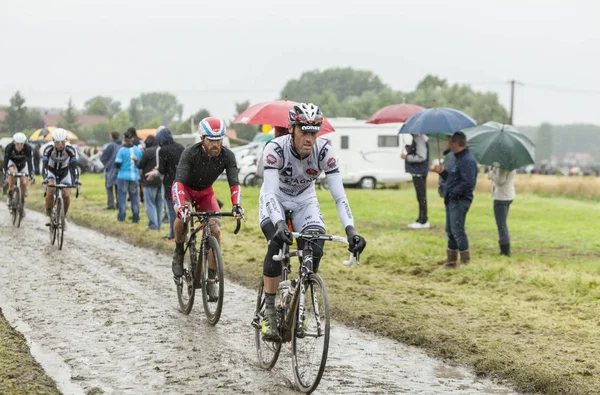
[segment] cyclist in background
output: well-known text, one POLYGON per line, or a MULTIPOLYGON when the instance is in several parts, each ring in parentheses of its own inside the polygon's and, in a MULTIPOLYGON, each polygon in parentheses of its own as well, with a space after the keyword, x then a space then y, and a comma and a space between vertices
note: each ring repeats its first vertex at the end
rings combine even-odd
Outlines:
MULTIPOLYGON (((199 131, 202 137, 202 141, 185 149, 181 156, 172 188, 172 199, 177 216, 174 223, 175 247, 172 264, 173 276, 178 277, 183 276, 184 245, 187 226, 183 221, 187 212, 194 203, 196 211, 220 211, 219 205, 212 186, 221 173, 225 170, 230 188, 233 215, 239 219, 245 213, 241 205, 241 189, 238 177, 238 170, 235 155, 230 149, 222 145, 226 130, 224 121, 214 117, 207 117, 199 122, 199 131)), ((211 234, 220 242, 220 218, 210 218, 211 234)), ((208 288, 208 293, 211 298, 217 298, 216 290, 213 286, 208 288)), ((209 278, 215 279, 216 271, 209 267, 209 278)))
MULTIPOLYGON (((12 202, 12 195, 14 186, 16 181, 13 175, 19 173, 28 175, 33 185, 35 181, 35 174, 33 164, 33 154, 32 149, 27 143, 27 138, 24 134, 19 132, 13 135, 13 141, 6 146, 5 151, 3 168, 8 181, 8 199, 7 204, 10 209, 12 202)), ((20 183, 21 191, 23 199, 27 196, 27 179, 21 176, 20 183)), ((25 211, 23 211, 23 216, 25 215, 25 211)))
MULTIPOLYGON (((78 183, 77 160, 77 156, 75 148, 67 142, 67 133, 65 129, 60 128, 54 130, 52 134, 53 144, 46 147, 43 153, 43 174, 48 185, 48 189, 45 200, 46 216, 46 226, 50 226, 51 222, 51 210, 54 203, 54 190, 53 185, 61 184, 70 186, 78 183)), ((67 230, 67 224, 66 215, 68 211, 70 203, 70 193, 69 189, 64 189, 63 193, 65 218, 63 228, 63 230, 67 230)))

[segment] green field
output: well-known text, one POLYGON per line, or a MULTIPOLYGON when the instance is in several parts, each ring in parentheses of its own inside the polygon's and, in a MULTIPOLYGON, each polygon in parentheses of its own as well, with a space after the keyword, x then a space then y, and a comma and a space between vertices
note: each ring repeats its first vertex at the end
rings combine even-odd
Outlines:
MULTIPOLYGON (((522 392, 553 394, 597 394, 600 387, 600 319, 597 314, 600 306, 600 225, 600 205, 594 200, 541 197, 533 194, 518 194, 509 215, 513 254, 512 258, 498 257, 497 236, 489 192, 478 192, 467 218, 467 229, 472 251, 472 264, 454 271, 437 271, 445 258, 444 207, 435 190, 429 189, 429 212, 432 229, 412 231, 405 226, 416 219, 417 205, 412 184, 405 184, 400 189, 367 191, 347 189, 358 232, 367 239, 368 244, 359 267, 345 268, 340 263, 348 254, 341 246, 328 245, 320 272, 328 287, 333 315, 339 321, 421 347, 434 356, 470 365, 479 373, 504 379, 522 392)), ((117 223, 116 212, 102 210, 106 203, 102 179, 97 175, 83 175, 83 195, 72 203, 71 221, 124 239, 135 245, 149 247, 171 254, 173 245, 160 238, 168 231, 164 228, 160 233, 147 231, 144 214, 139 224, 117 223)), ((265 242, 258 225, 258 189, 245 188, 243 192, 248 221, 237 236, 233 236, 234 221, 224 219, 222 235, 227 277, 254 288, 261 277, 265 242)), ((344 234, 328 191, 319 191, 321 206, 329 233, 344 234)), ((29 194, 28 207, 42 208, 41 188, 36 185, 29 194)), ((221 200, 228 202, 229 189, 225 183, 217 183, 214 188, 221 200)), ((0 384, 7 379, 3 377, 8 363, 0 373, 0 384)))

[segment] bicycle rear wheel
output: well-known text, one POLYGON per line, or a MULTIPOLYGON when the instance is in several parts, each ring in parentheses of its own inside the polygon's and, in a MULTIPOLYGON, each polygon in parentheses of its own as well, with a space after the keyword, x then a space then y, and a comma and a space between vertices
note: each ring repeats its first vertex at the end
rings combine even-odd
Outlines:
POLYGON ((265 302, 264 287, 261 281, 261 285, 258 291, 258 295, 257 300, 254 320, 252 324, 255 328, 255 339, 259 366, 264 369, 269 370, 274 367, 278 359, 280 353, 282 342, 263 341, 262 330, 262 323, 265 317, 265 302))
POLYGON ((195 298, 194 275, 197 266, 196 257, 196 248, 188 246, 187 253, 184 259, 184 275, 177 280, 177 293, 179 305, 182 312, 187 315, 191 312, 195 298))
POLYGON ((64 222, 65 218, 64 209, 64 204, 61 198, 58 201, 56 213, 56 226, 55 224, 57 242, 59 250, 62 250, 63 243, 64 229, 64 222))
POLYGON ((202 250, 200 275, 202 294, 204 309, 208 322, 212 325, 216 325, 219 321, 222 310, 224 293, 224 271, 221 251, 218 242, 214 236, 210 236, 202 249, 206 248, 206 251, 202 250), (215 263, 216 271, 213 277, 209 272, 209 259, 215 263))
MULTIPOLYGON (((19 215, 19 203, 21 198, 20 196, 20 192, 18 188, 16 188, 13 192, 12 200, 11 204, 12 208, 12 220, 13 226, 17 224, 17 222, 19 215)), ((16 182, 20 182, 19 178, 18 180, 17 178, 16 182)))
POLYGON ((330 332, 330 317, 328 297, 324 283, 320 277, 314 273, 309 275, 305 283, 305 295, 303 316, 299 318, 299 302, 295 307, 296 311, 292 328, 292 364, 296 383, 301 392, 310 393, 316 389, 324 372, 327 358, 330 332))

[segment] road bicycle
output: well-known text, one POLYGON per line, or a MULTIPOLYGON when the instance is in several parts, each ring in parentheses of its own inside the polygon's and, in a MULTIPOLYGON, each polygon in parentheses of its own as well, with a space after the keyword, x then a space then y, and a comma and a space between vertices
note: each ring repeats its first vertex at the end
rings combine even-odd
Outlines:
MULTIPOLYGON (((54 201, 51 213, 51 221, 49 227, 50 242, 53 246, 56 240, 59 249, 62 250, 64 235, 65 213, 64 208, 63 189, 68 188, 73 188, 74 186, 62 184, 54 185, 50 185, 46 182, 44 182, 44 197, 46 196, 47 188, 54 188, 54 201)), ((81 183, 76 183, 76 198, 78 198, 80 191, 81 183)))
POLYGON ((9 174, 8 177, 15 177, 15 181, 12 192, 12 198, 10 206, 9 204, 9 209, 11 213, 13 226, 15 225, 19 228, 24 215, 24 197, 21 190, 21 185, 20 178, 29 176, 26 174, 21 173, 17 173, 13 175, 9 174))
MULTIPOLYGON (((232 212, 188 212, 184 217, 184 223, 189 223, 189 228, 185 245, 184 255, 183 276, 174 278, 176 286, 179 305, 182 312, 187 315, 191 312, 194 302, 196 289, 201 289, 204 309, 208 322, 212 325, 217 325, 222 311, 224 291, 224 270, 221 250, 216 238, 211 234, 210 225, 210 218, 227 217, 234 217, 232 212), (200 246, 197 248, 197 232, 201 232, 200 246), (198 218, 196 223, 193 218, 198 218)), ((241 220, 237 218, 237 224, 233 234, 238 234, 241 224, 241 220)))
MULTIPOLYGON (((282 262, 282 273, 275 300, 278 325, 279 341, 271 341, 264 339, 266 313, 264 284, 261 284, 258 294, 254 319, 252 325, 255 329, 255 338, 259 364, 263 369, 271 369, 276 364, 283 343, 291 341, 292 366, 296 384, 301 392, 310 393, 316 389, 322 377, 327 358, 330 333, 330 315, 329 302, 324 281, 313 270, 313 244, 319 240, 339 242, 348 245, 347 239, 341 236, 327 235, 309 231, 304 233, 290 232, 294 239, 303 241, 303 249, 291 251, 287 243, 273 259, 282 262), (301 257, 297 279, 289 279, 288 276, 291 271, 290 258, 295 256, 301 257)), ((355 263, 359 265, 358 257, 351 254, 349 260, 342 262, 347 267, 355 263)))

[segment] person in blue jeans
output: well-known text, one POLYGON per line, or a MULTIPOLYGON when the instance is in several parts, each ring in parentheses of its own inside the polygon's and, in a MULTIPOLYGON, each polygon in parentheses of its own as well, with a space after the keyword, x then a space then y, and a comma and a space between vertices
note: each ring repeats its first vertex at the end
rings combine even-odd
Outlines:
POLYGON ((448 237, 447 254, 447 260, 442 267, 446 269, 457 268, 459 253, 461 263, 467 265, 470 261, 470 255, 469 242, 465 230, 466 217, 473 199, 473 194, 476 184, 478 170, 476 160, 468 148, 465 133, 457 132, 450 137, 450 148, 455 157, 455 161, 451 168, 443 170, 439 175, 445 180, 444 193, 444 200, 446 208, 446 232, 448 237))
POLYGON ((114 164, 118 171, 117 179, 118 207, 118 213, 117 220, 124 223, 126 215, 127 193, 129 194, 133 216, 133 223, 139 223, 139 197, 138 193, 139 177, 139 172, 137 166, 137 162, 142 158, 142 152, 138 147, 133 145, 134 135, 128 131, 124 134, 123 145, 117 153, 114 164))
POLYGON ((492 195, 494 202, 493 207, 498 231, 499 239, 500 255, 511 256, 509 228, 508 230, 507 219, 510 206, 515 197, 515 189, 514 182, 516 170, 508 171, 500 168, 498 163, 494 163, 494 166, 489 169, 488 177, 492 182, 492 195))
POLYGON ((148 229, 158 231, 162 223, 163 203, 162 180, 158 177, 152 179, 148 179, 144 176, 153 171, 157 164, 157 150, 159 147, 155 137, 151 135, 145 139, 145 146, 141 160, 136 164, 140 171, 141 182, 144 198, 144 204, 148 220, 148 229))

